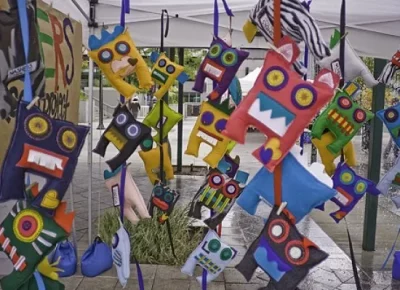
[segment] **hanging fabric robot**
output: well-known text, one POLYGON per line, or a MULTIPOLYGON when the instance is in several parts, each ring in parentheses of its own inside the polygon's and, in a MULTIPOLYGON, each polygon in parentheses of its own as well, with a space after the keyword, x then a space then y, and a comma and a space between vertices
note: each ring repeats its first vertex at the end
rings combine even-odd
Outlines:
MULTIPOLYGON (((396 188, 400 187, 400 156, 399 156, 394 163, 394 164, 385 174, 382 178, 377 185, 377 189, 384 195, 388 196, 389 194, 389 190, 391 187, 396 188)), ((397 208, 400 208, 400 197, 399 195, 395 195, 391 197, 391 198, 393 202, 397 208)))
POLYGON ((236 200, 242 192, 247 181, 249 174, 239 170, 234 178, 228 178, 228 176, 222 173, 217 169, 211 169, 207 175, 206 179, 192 200, 188 215, 197 219, 201 219, 201 210, 203 206, 209 209, 213 212, 212 216, 203 221, 209 228, 214 229, 220 224, 229 212, 236 200))
POLYGON ((122 287, 125 288, 127 284, 128 280, 130 276, 130 264, 131 248, 130 239, 129 235, 122 222, 120 218, 118 218, 120 227, 117 231, 113 236, 112 241, 112 256, 114 264, 117 270, 118 279, 122 287))
POLYGON ((157 208, 159 212, 158 218, 159 224, 164 224, 167 220, 171 214, 176 204, 180 197, 180 193, 179 192, 168 187, 158 181, 155 185, 153 189, 152 194, 150 198, 148 210, 151 216, 155 215, 154 214, 154 209, 157 208))
POLYGON ((381 110, 376 113, 378 117, 383 123, 387 128, 393 140, 397 146, 398 147, 400 147, 400 115, 399 117, 400 111, 400 103, 396 105, 382 110, 381 110))
POLYGON ((102 29, 100 38, 98 38, 94 35, 89 36, 89 55, 99 67, 112 86, 123 96, 127 99, 129 99, 134 95, 138 88, 124 80, 125 77, 135 73, 139 82, 139 87, 143 89, 150 89, 153 85, 149 70, 145 62, 128 32, 124 27, 117 25, 111 33, 104 28, 102 29))
POLYGON ((394 77, 396 74, 400 69, 400 48, 393 56, 390 62, 387 63, 378 79, 379 82, 384 84, 389 85, 394 81, 394 77))
POLYGON ((339 77, 330 71, 324 69, 316 76, 313 84, 303 80, 299 75, 292 70, 290 66, 299 55, 299 49, 292 39, 286 36, 281 41, 277 51, 269 51, 266 56, 262 70, 259 75, 254 86, 230 117, 223 132, 224 135, 243 145, 248 126, 254 126, 267 137, 267 142, 252 153, 271 173, 284 158, 316 114, 330 100, 339 81, 339 77))
POLYGON ((285 210, 279 214, 277 212, 279 206, 274 206, 266 223, 259 236, 251 245, 240 263, 235 267, 249 282, 258 266, 271 278, 267 289, 284 290, 295 290, 297 286, 307 275, 312 268, 319 264, 327 258, 328 254, 321 250, 311 241, 300 233, 295 226, 291 214, 285 210))
POLYGON ((237 155, 234 160, 229 154, 225 154, 218 164, 217 169, 222 173, 227 175, 228 177, 233 178, 234 178, 239 168, 240 162, 240 157, 237 155))

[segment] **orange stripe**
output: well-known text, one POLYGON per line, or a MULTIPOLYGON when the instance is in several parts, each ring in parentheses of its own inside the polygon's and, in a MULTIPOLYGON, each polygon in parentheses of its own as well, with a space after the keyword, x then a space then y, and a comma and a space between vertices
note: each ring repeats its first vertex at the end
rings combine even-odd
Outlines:
POLYGON ((281 39, 281 0, 274 0, 274 25, 273 23, 274 29, 274 44, 277 48, 278 47, 280 39, 281 39))

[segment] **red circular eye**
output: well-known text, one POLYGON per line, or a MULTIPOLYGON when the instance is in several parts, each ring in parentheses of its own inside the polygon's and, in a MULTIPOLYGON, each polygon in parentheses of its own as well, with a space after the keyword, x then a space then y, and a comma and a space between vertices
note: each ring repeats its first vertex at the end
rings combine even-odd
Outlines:
POLYGON ((364 111, 361 109, 356 109, 353 114, 353 117, 356 122, 361 123, 365 121, 366 119, 366 115, 365 111, 364 111))
POLYGON ((285 248, 285 254, 289 262, 294 265, 299 266, 303 265, 308 261, 309 257, 309 250, 308 248, 304 248, 304 246, 302 242, 297 240, 298 241, 292 241, 287 244, 285 248))
POLYGON ((340 97, 339 96, 338 102, 339 106, 344 109, 348 109, 351 108, 352 104, 351 100, 348 98, 344 96, 340 97))
POLYGON ((210 175, 208 183, 213 188, 220 188, 223 183, 224 185, 224 177, 220 174, 218 173, 214 173, 210 175))
POLYGON ((223 191, 224 196, 225 196, 228 198, 232 199, 238 196, 238 195, 240 191, 239 185, 235 182, 234 181, 230 181, 224 186, 223 191))
POLYGON ((276 219, 270 223, 268 230, 269 234, 269 237, 276 243, 281 243, 285 241, 288 237, 289 236, 290 228, 289 224, 284 220, 280 219, 276 219))

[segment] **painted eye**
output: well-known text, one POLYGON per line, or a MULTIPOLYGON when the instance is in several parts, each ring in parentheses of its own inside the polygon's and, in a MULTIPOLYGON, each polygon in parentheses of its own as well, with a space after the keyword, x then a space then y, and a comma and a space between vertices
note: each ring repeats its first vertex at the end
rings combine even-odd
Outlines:
POLYGON ((128 43, 124 41, 122 41, 118 42, 115 46, 115 49, 119 54, 124 55, 128 54, 130 51, 130 47, 128 43))
POLYGON ((25 124, 25 130, 28 135, 33 139, 37 140, 41 140, 45 139, 50 135, 51 131, 51 123, 48 119, 43 116, 39 114, 33 114, 26 119, 25 124))
POLYGON ((396 121, 398 119, 399 115, 398 111, 394 110, 396 109, 390 108, 385 111, 384 116, 385 120, 386 120, 391 123, 396 121))
POLYGON ((117 248, 117 247, 119 243, 119 238, 118 234, 114 234, 112 240, 112 246, 114 249, 117 248))
POLYGON ((212 58, 216 58, 221 54, 222 50, 222 45, 220 44, 215 44, 212 46, 211 47, 209 51, 209 57, 212 58))
POLYGON ((288 237, 290 231, 290 227, 288 223, 285 221, 281 219, 276 219, 271 222, 269 226, 268 231, 269 236, 272 240, 273 241, 278 244, 284 242, 288 237))
POLYGON ((153 145, 153 139, 150 135, 149 137, 145 137, 147 138, 143 140, 140 145, 141 149, 141 150, 146 152, 152 149, 153 145))
POLYGON ((166 66, 166 60, 164 59, 160 59, 158 63, 158 65, 161 69, 162 68, 166 66))
POLYGON ((168 203, 172 202, 174 198, 173 194, 169 192, 168 192, 166 193, 165 193, 164 197, 164 201, 168 203))
POLYGON ((163 190, 161 186, 157 186, 159 187, 155 187, 153 191, 154 195, 158 197, 162 196, 163 192, 163 190))
POLYGON ((63 150, 67 152, 72 152, 76 147, 78 143, 78 137, 76 132, 72 128, 66 127, 62 127, 59 131, 57 135, 57 142, 62 150, 63 150))
POLYGON ((31 243, 35 241, 39 236, 43 228, 43 219, 41 215, 37 212, 29 209, 25 209, 18 214, 15 219, 13 223, 13 227, 15 236, 21 241, 25 243, 31 243))
POLYGON ((361 195, 365 193, 367 189, 368 186, 366 182, 362 180, 359 180, 354 187, 354 189, 355 193, 361 195))
POLYGON ((314 88, 311 86, 304 84, 302 84, 297 86, 293 89, 291 98, 292 102, 293 105, 297 108, 302 110, 310 108, 315 102, 317 98, 316 96, 317 94, 314 88))
POLYGON ((106 49, 101 50, 98 54, 98 59, 103 63, 108 63, 112 61, 113 57, 113 53, 111 49, 106 48, 106 49))
POLYGON ((218 121, 217 121, 215 125, 216 130, 221 133, 225 128, 227 123, 227 120, 226 119, 222 119, 218 121))
POLYGON ((207 125, 207 126, 212 124, 214 120, 214 114, 211 112, 207 111, 203 113, 201 117, 201 122, 203 125, 207 125))
POLYGON ((226 248, 222 250, 220 254, 220 257, 222 261, 226 261, 230 259, 233 255, 233 253, 231 249, 230 248, 226 248))
POLYGON ((359 123, 363 123, 366 119, 366 115, 365 111, 364 111, 361 109, 356 109, 353 114, 353 117, 355 121, 359 123))
POLYGON ((291 264, 295 265, 300 266, 304 264, 308 261, 309 257, 309 250, 305 248, 303 244, 299 241, 291 241, 286 245, 285 249, 285 253, 288 260, 291 264))
POLYGON ((221 187, 221 186, 224 182, 224 177, 220 174, 218 173, 214 173, 210 175, 208 183, 213 188, 217 188, 221 187))
POLYGON ((279 67, 274 66, 267 70, 265 74, 264 83, 267 89, 274 91, 278 91, 282 89, 287 85, 288 81, 288 76, 286 71, 279 67))
POLYGON ((238 56, 236 51, 231 49, 230 49, 226 51, 225 51, 222 56, 222 63, 226 66, 233 66, 237 64, 238 60, 238 56))
POLYGON ((170 74, 173 74, 175 71, 175 67, 173 65, 169 65, 166 67, 166 71, 170 74))
POLYGON ((215 253, 219 251, 221 247, 221 245, 220 241, 216 239, 212 239, 208 244, 208 248, 210 252, 215 253))
POLYGON ((126 121, 127 123, 128 117, 125 113, 120 113, 115 119, 115 120, 117 124, 118 125, 120 126, 125 125, 126 121))
POLYGON ((224 186, 223 191, 223 195, 228 198, 231 199, 232 199, 238 196, 240 189, 237 183, 233 181, 230 181, 224 186))
POLYGON ((339 97, 338 101, 338 105, 342 108, 344 109, 348 109, 352 107, 352 103, 350 99, 344 96, 340 97, 339 97))
POLYGON ((139 136, 141 132, 141 131, 140 127, 136 124, 130 124, 126 130, 126 134, 128 138, 133 139, 139 136))
POLYGON ((345 171, 341 173, 340 178, 340 180, 343 184, 348 185, 353 183, 354 181, 354 177, 355 179, 353 172, 346 170, 345 171))

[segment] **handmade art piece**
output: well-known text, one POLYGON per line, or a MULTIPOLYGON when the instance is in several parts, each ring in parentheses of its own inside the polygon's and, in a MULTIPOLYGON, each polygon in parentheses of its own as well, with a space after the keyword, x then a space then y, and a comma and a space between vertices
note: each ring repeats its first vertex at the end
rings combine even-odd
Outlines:
MULTIPOLYGON (((385 174, 379 182, 376 187, 383 195, 388 195, 390 187, 396 187, 394 188, 400 187, 400 155, 396 160, 392 168, 385 173, 385 174)), ((397 196, 399 195, 391 197, 393 203, 397 206, 395 207, 400 208, 400 196, 397 196)))
POLYGON ((271 51, 267 53, 263 67, 254 86, 233 113, 226 124, 223 134, 236 142, 243 144, 248 126, 253 126, 267 137, 267 142, 252 153, 270 172, 282 161, 313 118, 331 98, 339 80, 337 75, 327 70, 321 70, 315 79, 313 84, 303 80, 299 75, 292 70, 290 66, 299 55, 299 47, 287 36, 281 39, 278 51, 271 51))
MULTIPOLYGON (((338 223, 351 211, 363 196, 367 193, 374 195, 379 195, 380 191, 377 189, 375 184, 371 181, 360 176, 356 174, 354 170, 349 167, 346 163, 339 163, 334 175, 332 177, 334 185, 334 189, 338 192, 336 196, 330 199, 340 208, 329 215, 338 223)), ((317 208, 324 210, 324 203, 317 208)))
MULTIPOLYGON (((183 116, 179 113, 170 108, 164 101, 163 104, 163 116, 162 120, 163 130, 163 134, 162 139, 164 139, 175 125, 182 120, 183 116)), ((144 124, 155 129, 157 133, 153 138, 156 142, 160 143, 161 142, 159 134, 160 132, 160 116, 161 102, 157 102, 153 108, 143 121, 143 125, 144 124)))
MULTIPOLYGON (((357 54, 354 50, 347 38, 345 40, 345 55, 344 78, 345 82, 352 81, 359 77, 362 77, 367 87, 373 87, 378 84, 378 82, 371 73, 369 69, 357 54)), ((340 75, 340 66, 339 62, 340 56, 340 32, 336 29, 331 39, 331 55, 319 61, 318 64, 323 68, 329 69, 335 72, 340 75)))
POLYGON ((42 113, 38 107, 33 107, 29 110, 25 107, 29 104, 21 100, 17 110, 15 129, 1 171, 0 194, 0 203, 12 199, 24 199, 25 175, 27 173, 40 176, 46 178, 46 182, 41 189, 41 191, 32 204, 45 210, 51 214, 59 205, 65 194, 72 179, 84 141, 89 130, 87 126, 76 125, 71 122, 49 118, 47 114, 42 113))
POLYGON ((160 85, 160 88, 153 94, 159 101, 165 95, 176 80, 182 84, 186 82, 189 77, 184 71, 184 67, 173 62, 163 53, 160 54, 154 51, 151 55, 151 60, 154 64, 152 68, 151 75, 152 78, 156 84, 160 85))
POLYGON ((225 154, 223 158, 219 162, 217 167, 220 172, 226 174, 228 177, 233 178, 236 174, 239 168, 240 161, 240 157, 237 155, 234 160, 230 155, 226 154, 225 154))
POLYGON ((121 203, 120 197, 121 187, 122 174, 123 174, 122 165, 117 170, 113 172, 106 170, 104 172, 104 177, 106 186, 111 193, 113 198, 114 206, 119 206, 123 207, 123 211, 124 215, 130 222, 134 224, 138 223, 140 219, 146 218, 150 218, 147 208, 142 195, 139 189, 133 179, 131 175, 127 170, 125 173, 125 178, 124 199, 121 203))
POLYGON ((373 118, 374 114, 364 109, 359 105, 348 95, 346 91, 338 90, 333 100, 330 104, 317 119, 316 119, 312 128, 312 137, 315 138, 321 139, 323 134, 328 130, 333 134, 335 138, 333 142, 325 147, 334 155, 340 154, 341 151, 344 147, 355 135, 363 125, 366 122, 373 118))
MULTIPOLYGON (((331 153, 327 148, 327 146, 335 141, 335 136, 329 131, 321 135, 321 139, 316 138, 312 138, 311 142, 317 149, 321 158, 321 160, 325 168, 326 173, 330 176, 334 174, 336 167, 334 163, 335 159, 341 155, 341 152, 336 154, 331 153)), ((356 157, 354 147, 351 140, 343 148, 343 152, 346 163, 350 166, 355 166, 357 165, 356 161, 356 157)))
MULTIPOLYGON (((216 279, 220 273, 224 270, 237 255, 237 250, 222 242, 216 232, 210 229, 207 234, 197 248, 191 253, 183 267, 181 269, 182 273, 192 276, 197 265, 207 271, 207 283, 208 283, 216 279)), ((199 283, 202 283, 202 276, 199 276, 196 278, 199 283)))
POLYGON ((249 282, 258 266, 269 275, 271 279, 267 289, 284 290, 295 290, 297 285, 304 279, 312 268, 319 264, 327 258, 328 254, 321 250, 311 241, 300 233, 295 226, 292 220, 290 213, 285 210, 281 213, 277 215, 278 206, 274 206, 264 227, 257 239, 252 243, 241 262, 235 267, 249 282))
POLYGON ((54 248, 58 242, 66 239, 71 231, 74 217, 74 213, 66 213, 67 204, 62 201, 56 209, 54 217, 50 217, 40 212, 32 205, 32 201, 39 195, 38 184, 34 183, 29 186, 26 190, 27 196, 27 200, 21 200, 16 203, 8 215, 0 225, 0 250, 5 252, 14 265, 14 271, 9 275, 2 278, 0 282, 2 289, 6 290, 19 289, 32 275, 38 265, 54 248))
POLYGON ((233 48, 232 47, 230 34, 228 32, 227 41, 216 36, 215 35, 209 49, 208 53, 201 64, 197 74, 193 90, 203 94, 203 90, 206 78, 209 78, 217 84, 213 91, 208 95, 209 101, 218 101, 230 86, 236 74, 244 60, 249 56, 249 52, 233 48))
MULTIPOLYGON (((309 166, 306 156, 299 155, 301 148, 296 145, 286 157, 283 161, 282 166, 281 180, 282 186, 281 191, 282 201, 288 202, 286 208, 291 212, 297 223, 314 208, 335 196, 336 192, 333 188, 333 182, 331 178, 323 172, 323 165, 319 163, 314 163, 309 166)), ((235 202, 251 215, 255 214, 262 197, 262 199, 268 202, 271 206, 274 205, 274 174, 262 167, 247 185, 242 193, 235 202)))
POLYGON ((391 61, 387 63, 378 79, 379 82, 388 85, 390 85, 394 79, 395 74, 400 70, 400 48, 393 56, 391 61))
POLYGON ((35 2, 31 1, 27 1, 27 13, 30 39, 29 44, 29 57, 27 62, 22 51, 24 51, 21 31, 21 27, 16 0, 9 0, 10 10, 0 10, 0 35, 2 36, 0 44, 0 119, 4 119, 8 117, 18 100, 13 97, 8 87, 10 83, 16 80, 23 80, 24 77, 25 67, 28 67, 31 79, 33 95, 41 98, 44 97, 45 81, 44 66, 40 51, 36 19, 36 11, 35 2))
POLYGON ((211 169, 207 175, 206 179, 192 200, 189 212, 189 216, 198 219, 202 219, 201 210, 203 206, 209 209, 213 212, 213 215, 205 220, 204 221, 211 229, 215 229, 223 220, 229 212, 236 200, 242 192, 249 176, 249 174, 239 170, 234 178, 230 178, 226 175, 222 173, 217 169, 211 169))
MULTIPOLYGON (((316 21, 302 4, 299 0, 281 0, 281 19, 285 19, 281 23, 281 28, 282 34, 290 37, 298 43, 304 42, 316 60, 320 60, 330 55, 330 50, 323 38, 316 21)), ((263 35, 267 42, 274 43, 274 0, 259 0, 249 14, 249 18, 243 26, 244 33, 249 43, 252 43, 258 31, 263 35)), ((297 72, 302 75, 306 74, 307 70, 301 62, 293 60, 292 64, 297 72)))
POLYGON ((203 160, 213 168, 217 167, 220 160, 224 157, 229 145, 230 139, 222 134, 228 121, 230 115, 234 109, 229 107, 229 99, 220 104, 216 103, 213 104, 206 101, 203 102, 200 109, 200 114, 190 135, 189 140, 185 154, 198 157, 199 150, 201 143, 205 143, 213 148, 211 151, 203 160))
POLYGON ((400 110, 400 103, 397 104, 397 105, 381 110, 376 113, 378 117, 384 124, 387 128, 397 147, 400 147, 400 116, 399 118, 400 110))
MULTIPOLYGON (((160 171, 160 147, 156 147, 148 151, 140 151, 139 154, 144 163, 145 169, 148 176, 152 184, 155 184, 159 179, 158 174, 160 171)), ((163 155, 163 170, 165 174, 165 178, 168 180, 174 179, 174 172, 169 154, 169 146, 167 142, 162 145, 163 155)))
POLYGON ((136 120, 125 105, 118 105, 113 115, 113 118, 111 122, 104 132, 93 151, 95 153, 103 157, 105 156, 106 150, 110 142, 119 150, 119 154, 106 162, 112 171, 114 171, 119 167, 126 162, 126 161, 135 151, 138 146, 145 140, 151 137, 151 128, 136 120))
POLYGON ((139 82, 139 87, 145 89, 151 88, 153 84, 149 70, 145 62, 128 32, 124 27, 117 25, 111 33, 103 28, 101 32, 101 37, 97 38, 94 34, 89 37, 89 55, 99 67, 112 86, 123 96, 127 99, 131 98, 138 88, 124 80, 125 77, 135 73, 139 82))
POLYGON ((130 240, 128 233, 124 227, 120 219, 119 218, 120 227, 117 231, 113 236, 112 241, 112 254, 113 262, 117 270, 118 279, 122 287, 125 288, 127 284, 128 280, 130 276, 130 253, 131 249, 130 240))
POLYGON ((156 207, 161 214, 158 215, 158 220, 161 225, 168 219, 171 214, 173 210, 175 205, 180 197, 180 192, 171 189, 160 182, 157 182, 154 187, 152 193, 149 204, 149 212, 153 217, 154 213, 154 210, 156 207))

